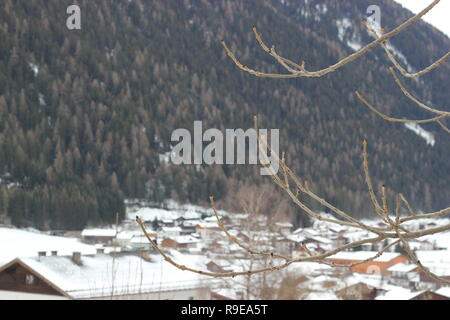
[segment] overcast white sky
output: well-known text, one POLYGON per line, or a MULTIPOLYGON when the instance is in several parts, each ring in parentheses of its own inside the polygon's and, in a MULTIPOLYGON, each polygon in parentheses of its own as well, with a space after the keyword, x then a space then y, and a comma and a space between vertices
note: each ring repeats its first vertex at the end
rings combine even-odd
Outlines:
MULTIPOLYGON (((422 18, 427 22, 438 28, 450 37, 450 0, 441 0, 441 2, 422 18)), ((431 4, 432 0, 394 0, 402 5, 402 6, 407 8, 414 13, 418 13, 419 12, 430 4, 431 4)))

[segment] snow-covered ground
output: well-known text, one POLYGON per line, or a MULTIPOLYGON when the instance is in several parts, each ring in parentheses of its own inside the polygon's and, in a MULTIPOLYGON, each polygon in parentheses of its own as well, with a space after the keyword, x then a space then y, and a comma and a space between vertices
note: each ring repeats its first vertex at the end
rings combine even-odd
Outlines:
POLYGON ((424 129, 419 125, 415 123, 405 123, 405 127, 410 130, 412 131, 425 140, 428 145, 434 146, 435 144, 435 138, 433 134, 429 132, 424 129))
POLYGON ((29 63, 29 67, 31 68, 33 72, 35 77, 37 77, 39 73, 39 67, 38 65, 33 63, 29 63))

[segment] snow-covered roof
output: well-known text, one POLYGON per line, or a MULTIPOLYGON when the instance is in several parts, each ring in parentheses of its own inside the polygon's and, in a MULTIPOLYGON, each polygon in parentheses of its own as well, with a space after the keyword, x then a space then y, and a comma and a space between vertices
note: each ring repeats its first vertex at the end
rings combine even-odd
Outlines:
POLYGON ((286 222, 277 222, 274 224, 278 227, 283 228, 291 228, 293 227, 292 223, 286 222))
POLYGON ((200 223, 201 223, 201 220, 187 220, 183 222, 183 226, 186 227, 194 227, 200 223))
POLYGON ((437 262, 446 263, 450 263, 450 250, 416 250, 415 253, 417 257, 421 262, 426 264, 429 263, 439 263, 437 262))
POLYGON ((214 289, 213 292, 223 297, 233 300, 238 300, 239 298, 237 294, 236 295, 236 290, 235 290, 232 288, 217 288, 219 289, 214 289))
POLYGON ((288 235, 287 238, 295 242, 303 242, 305 239, 305 237, 301 235, 295 234, 290 234, 292 235, 288 235))
MULTIPOLYGON (((78 299, 143 293, 199 288, 208 283, 212 279, 196 274, 182 271, 162 260, 160 256, 152 255, 152 261, 147 261, 133 254, 119 254, 114 257, 105 254, 82 256, 82 265, 78 265, 73 262, 70 256, 53 256, 21 258, 17 260, 42 276, 61 292, 65 292, 69 297, 78 299)), ((189 257, 192 265, 192 256, 189 257)))
POLYGON ((241 213, 239 214, 234 214, 230 215, 230 218, 234 219, 239 220, 247 219, 248 218, 248 214, 241 213))
POLYGON ((337 232, 342 232, 347 230, 347 227, 339 225, 333 225, 329 226, 329 228, 330 230, 339 233, 337 232))
POLYGON ((216 223, 212 222, 202 222, 196 225, 199 226, 197 227, 204 229, 215 229, 213 230, 219 229, 219 225, 218 227, 217 221, 216 223))
MULTIPOLYGON (((122 231, 117 234, 117 239, 120 240, 130 240, 135 236, 143 235, 141 230, 125 230, 127 231, 122 231)), ((150 233, 152 232, 150 231, 146 231, 150 233)))
POLYGON ((370 287, 380 289, 387 291, 391 290, 397 287, 389 284, 384 275, 380 274, 370 274, 356 273, 352 273, 340 281, 340 287, 341 289, 358 283, 362 283, 370 287))
POLYGON ((319 235, 319 231, 316 230, 312 228, 304 228, 302 231, 305 236, 315 236, 319 235))
POLYGON ((179 236, 171 238, 172 239, 177 242, 177 243, 182 244, 196 243, 200 241, 200 240, 192 236, 188 235, 184 236, 179 236))
MULTIPOLYGON (((330 257, 331 259, 350 260, 360 261, 368 259, 376 255, 377 253, 378 252, 368 251, 342 251, 330 257)), ((384 252, 381 256, 376 258, 377 259, 373 259, 373 261, 382 262, 388 262, 392 260, 400 255, 400 253, 392 252, 384 252)))
POLYGON ((440 295, 450 298, 450 287, 448 286, 444 287, 442 287, 439 289, 434 292, 440 295))
MULTIPOLYGON (((430 235, 423 237, 423 239, 425 239, 436 245, 437 247, 441 248, 445 248, 450 251, 450 231, 446 231, 448 232, 441 232, 436 234, 430 235)), ((441 219, 444 220, 448 223, 450 223, 450 219, 441 219)))
POLYGON ((425 267, 431 271, 439 276, 450 276, 450 250, 433 250, 435 251, 427 250, 416 250, 415 253, 417 257, 425 267))
POLYGON ((377 300, 409 300, 424 292, 425 291, 419 291, 421 292, 415 291, 411 291, 411 290, 400 287, 395 287, 382 295, 380 295, 375 298, 377 300))
MULTIPOLYGON (((208 216, 210 217, 206 217, 202 220, 205 222, 215 223, 217 226, 217 218, 214 216, 208 216)), ((220 219, 223 217, 219 216, 220 219)))
POLYGON ((200 219, 205 210, 206 209, 196 206, 177 206, 173 205, 172 207, 167 209, 159 208, 152 208, 148 207, 138 208, 127 208, 127 218, 133 219, 138 216, 145 221, 153 221, 155 218, 159 220, 167 219, 168 220, 174 220, 178 218, 182 217, 186 219, 200 219))
POLYGON ((306 238, 309 238, 305 240, 311 239, 324 244, 330 244, 332 241, 329 239, 324 237, 318 236, 311 236, 306 238))
POLYGON ((339 300, 335 293, 329 292, 311 292, 303 299, 306 300, 339 300))
POLYGON ((393 272, 409 272, 414 271, 417 267, 417 265, 413 264, 400 263, 396 264, 387 269, 388 271, 393 272))
POLYGON ((84 237, 115 237, 117 233, 118 232, 114 229, 101 229, 95 228, 97 229, 85 229, 81 232, 81 236, 84 237))
POLYGON ((95 246, 82 243, 79 239, 50 235, 36 231, 29 231, 11 228, 0 227, 0 265, 12 260, 17 257, 30 256, 37 256, 38 252, 43 251, 57 251, 58 255, 71 254, 76 251, 85 254, 94 254, 96 250, 95 246))
POLYGON ((183 230, 179 227, 162 227, 162 231, 165 232, 180 232, 183 230))
MULTIPOLYGON (((130 241, 131 244, 150 244, 146 236, 147 235, 135 235, 130 241)), ((155 237, 155 233, 148 233, 151 238, 153 238, 155 237)))

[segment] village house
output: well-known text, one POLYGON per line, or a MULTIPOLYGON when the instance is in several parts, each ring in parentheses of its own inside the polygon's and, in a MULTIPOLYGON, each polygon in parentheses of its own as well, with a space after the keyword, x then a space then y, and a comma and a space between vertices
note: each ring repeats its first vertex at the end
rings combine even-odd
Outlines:
MULTIPOLYGON (((293 258, 298 258, 308 256, 309 254, 305 248, 302 244, 301 244, 294 247, 291 252, 293 258)), ((303 242, 302 242, 307 248, 310 252, 315 253, 323 253, 327 251, 327 250, 322 247, 320 243, 312 242, 308 243, 307 245, 303 242)))
POLYGON ((218 238, 218 234, 222 232, 222 231, 219 226, 215 223, 209 222, 203 222, 196 225, 196 232, 202 239, 206 241, 210 241, 215 239, 218 238))
POLYGON ((248 220, 248 214, 244 214, 240 213, 242 214, 230 214, 229 216, 230 220, 230 224, 237 225, 237 226, 242 225, 248 220))
POLYGON ((179 237, 167 238, 163 239, 161 242, 161 246, 164 248, 171 248, 178 249, 182 251, 184 250, 182 249, 196 249, 199 241, 197 238, 190 236, 177 236, 179 237))
POLYGON ((440 295, 448 298, 449 300, 450 298, 450 286, 444 286, 446 287, 442 287, 435 291, 435 293, 439 294, 440 295))
POLYGON ((296 246, 292 251, 292 259, 297 259, 308 256, 308 254, 304 247, 300 245, 298 246, 296 246))
POLYGON ((334 237, 331 239, 332 243, 332 247, 333 249, 338 248, 348 243, 348 239, 342 235, 338 234, 338 235, 334 237))
POLYGON ((410 300, 450 300, 450 297, 440 294, 436 291, 427 290, 422 292, 421 292, 415 296, 409 299, 410 300))
POLYGON ((81 233, 82 240, 87 243, 97 244, 100 243, 107 244, 112 243, 115 238, 118 232, 114 229, 84 229, 81 233))
MULTIPOLYGON (((435 289, 439 288, 442 283, 434 278, 425 273, 424 271, 419 269, 418 271, 419 275, 416 282, 415 283, 415 288, 420 290, 421 289, 435 289)), ((438 267, 439 268, 429 268, 428 266, 424 266, 430 269, 430 271, 440 278, 445 280, 450 281, 450 276, 448 270, 447 272, 447 268, 443 269, 438 267)))
POLYGON ((120 246, 123 247, 129 246, 133 237, 143 235, 142 231, 140 230, 125 230, 118 233, 115 239, 115 243, 120 246))
POLYGON ((419 250, 432 250, 436 249, 436 244, 428 240, 419 240, 420 245, 419 250))
POLYGON ((339 225, 335 225, 331 224, 328 228, 330 231, 336 234, 342 235, 346 233, 347 233, 348 230, 347 227, 339 225))
POLYGON ((359 263, 368 259, 372 260, 351 267, 350 269, 352 272, 372 274, 389 274, 388 269, 392 266, 396 264, 409 261, 406 257, 399 253, 393 252, 385 252, 380 256, 374 259, 370 259, 376 256, 377 252, 367 251, 342 251, 328 258, 329 261, 338 264, 350 264, 359 263))
POLYGON ((174 226, 177 226, 182 227, 184 223, 187 220, 183 217, 179 217, 173 220, 174 224, 174 226))
MULTIPOLYGON (((203 222, 208 223, 213 223, 217 225, 218 223, 217 219, 215 215, 207 217, 206 216, 203 220, 203 222)), ((231 219, 226 215, 222 216, 219 216, 219 218, 224 225, 230 225, 231 223, 231 219)))
POLYGON ((390 274, 389 278, 389 282, 396 285, 406 288, 414 288, 414 281, 418 276, 418 268, 415 264, 399 263, 387 269, 390 274))
POLYGON ((213 279, 182 271, 161 260, 159 256, 151 255, 147 252, 144 256, 143 252, 127 253, 84 255, 74 252, 72 256, 42 256, 22 258, 17 258, 0 267, 0 292, 6 291, 16 293, 18 297, 22 294, 42 295, 46 297, 77 299, 178 299, 182 300, 210 298, 210 287, 214 285, 213 279), (163 269, 160 263, 164 264, 163 269))
MULTIPOLYGON (((133 250, 147 249, 151 249, 153 248, 146 235, 139 234, 141 235, 134 235, 130 241, 127 247, 133 250)), ((149 235, 149 237, 157 244, 158 244, 157 237, 157 233, 149 231, 151 232, 147 234, 149 235)))
POLYGON ((358 282, 358 283, 348 286, 335 292, 337 297, 343 300, 374 300, 376 296, 380 294, 380 289, 379 289, 368 284, 362 282, 358 282))
POLYGON ((274 225, 276 231, 285 236, 287 236, 291 234, 293 226, 291 223, 287 222, 276 222, 274 225))
POLYGON ((373 244, 371 243, 365 243, 361 245, 362 252, 363 251, 372 251, 373 249, 373 244))
POLYGON ((251 241, 251 237, 250 236, 247 232, 243 231, 236 231, 235 234, 236 237, 242 241, 248 243, 251 241))
POLYGON ((296 244, 295 242, 285 237, 277 237, 274 244, 275 246, 275 251, 278 253, 282 254, 287 255, 291 254, 296 244))
POLYGON ((215 262, 211 260, 206 265, 208 271, 216 273, 223 273, 232 272, 232 270, 233 269, 222 266, 215 262))
POLYGON ((181 235, 182 229, 179 227, 162 227, 161 232, 162 235, 166 237, 177 237, 181 235))
MULTIPOLYGON (((450 255, 448 250, 416 250, 415 253, 417 257, 425 267, 429 269, 433 273, 439 277, 444 278, 442 279, 450 280, 450 255)), ((415 285, 419 289, 437 289, 441 284, 435 279, 429 276, 424 272, 422 270, 418 270, 419 278, 415 285)))
POLYGON ((418 290, 420 291, 408 289, 396 286, 391 286, 391 289, 376 297, 376 300, 447 300, 450 298, 443 294, 439 293, 439 290, 418 290))
MULTIPOLYGON (((233 298, 227 296, 217 292, 212 291, 211 294, 211 300, 217 300, 222 301, 233 300, 233 298)), ((226 293, 232 292, 229 290, 226 293)), ((222 291, 224 291, 223 289, 222 291)))
POLYGON ((181 229, 181 235, 188 235, 196 232, 196 226, 202 221, 198 220, 185 220, 182 225, 178 225, 181 229))
POLYGON ((216 255, 220 254, 224 254, 228 252, 227 251, 221 243, 222 242, 220 242, 216 240, 206 242, 200 251, 207 256, 209 256, 212 254, 216 255))
POLYGON ((304 241, 302 242, 310 249, 315 247, 319 247, 322 248, 326 250, 331 250, 332 248, 332 242, 331 240, 324 237, 318 236, 306 236, 304 241))
POLYGON ((175 221, 172 219, 164 219, 160 221, 162 222, 161 223, 163 227, 175 227, 175 221))

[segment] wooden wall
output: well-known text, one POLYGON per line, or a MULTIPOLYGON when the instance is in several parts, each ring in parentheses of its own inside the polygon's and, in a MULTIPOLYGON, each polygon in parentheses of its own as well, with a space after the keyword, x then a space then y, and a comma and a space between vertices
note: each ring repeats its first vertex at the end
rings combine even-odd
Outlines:
POLYGON ((49 285, 46 282, 42 280, 40 276, 33 273, 19 263, 15 263, 9 267, 4 270, 0 272, 0 290, 18 291, 21 292, 36 293, 52 295, 62 295, 49 285))

